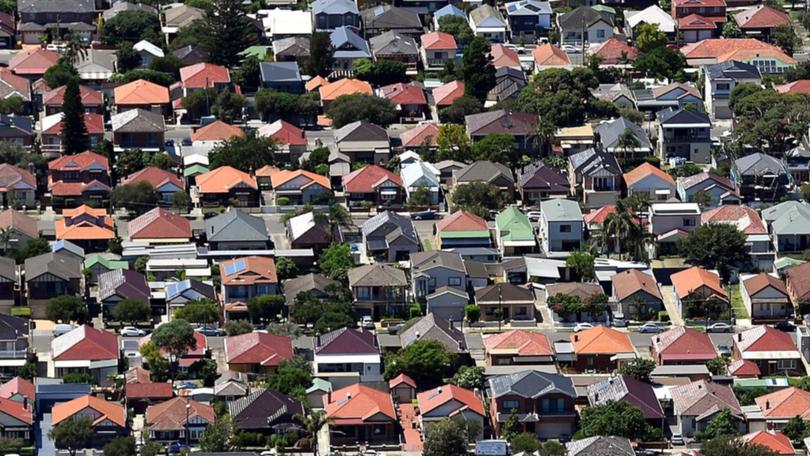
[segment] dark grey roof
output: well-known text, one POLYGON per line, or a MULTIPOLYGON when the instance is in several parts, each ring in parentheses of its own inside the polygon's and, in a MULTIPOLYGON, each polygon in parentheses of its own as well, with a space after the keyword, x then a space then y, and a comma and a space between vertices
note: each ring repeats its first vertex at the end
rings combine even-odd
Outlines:
POLYGON ((205 61, 208 57, 208 53, 201 49, 192 45, 187 45, 171 52, 171 54, 181 60, 184 64, 189 65, 205 61))
POLYGON ((592 148, 569 156, 569 160, 575 173, 586 175, 597 171, 600 169, 605 169, 615 175, 621 174, 622 171, 615 156, 607 152, 597 151, 592 148))
POLYGON ((430 313, 420 319, 415 323, 400 333, 401 346, 405 347, 419 340, 434 340, 438 341, 449 351, 455 353, 465 353, 467 349, 463 332, 459 330, 455 323, 451 326, 450 322, 432 313, 430 313))
POLYGON ((260 65, 260 69, 261 79, 266 82, 298 82, 302 81, 299 67, 297 62, 291 61, 293 62, 262 62, 260 65))
POLYGON ((360 12, 365 29, 374 29, 397 30, 406 29, 421 30, 423 26, 418 14, 410 9, 400 8, 388 5, 380 5, 360 12))
POLYGON ((28 320, 23 318, 11 316, 11 315, 0 314, 0 340, 13 340, 29 334, 29 329, 28 320))
POLYGON ((99 300, 103 301, 114 295, 118 295, 125 299, 133 299, 141 301, 148 301, 150 297, 150 289, 144 275, 134 270, 113 269, 100 275, 98 280, 99 284, 99 300))
POLYGON ((154 7, 139 3, 136 4, 125 1, 120 1, 115 3, 103 13, 103 20, 108 21, 120 13, 127 11, 142 11, 153 14, 157 17, 158 11, 154 7))
POLYGON ((496 398, 504 395, 511 394, 534 399, 547 394, 562 394, 574 398, 577 396, 572 379, 566 376, 559 374, 552 374, 531 370, 527 370, 511 374, 492 377, 488 381, 492 396, 496 398))
POLYGON ((521 135, 526 136, 532 134, 539 119, 538 115, 529 113, 515 112, 503 109, 499 109, 465 116, 465 127, 468 134, 472 136, 476 135, 481 136, 492 133, 506 133, 514 135, 521 135))
POLYGON ((490 95, 493 95, 497 101, 502 101, 510 98, 518 94, 523 88, 527 86, 527 80, 524 72, 520 69, 512 67, 498 67, 495 76, 496 82, 496 86, 490 91, 490 95))
POLYGON ((510 169, 505 165, 501 163, 494 163, 490 161, 477 161, 459 170, 455 170, 453 174, 456 181, 462 183, 477 182, 481 181, 486 182, 491 182, 500 177, 504 177, 509 181, 514 182, 514 178, 510 169))
POLYGON ((566 446, 569 456, 634 456, 635 453, 631 444, 630 440, 624 437, 606 436, 594 436, 567 443, 566 446))
POLYGON ((15 282, 17 281, 17 275, 16 273, 17 269, 15 261, 13 259, 5 257, 0 257, 0 277, 2 277, 15 282))
POLYGON ((647 420, 660 420, 666 417, 651 384, 640 381, 626 375, 616 375, 587 386, 588 400, 592 407, 602 405, 609 401, 625 401, 639 408, 647 420))
POLYGON ((327 288, 331 285, 339 285, 339 282, 328 278, 320 274, 314 273, 310 273, 283 281, 284 294, 288 305, 294 302, 295 297, 302 291, 312 291, 316 290, 325 293, 327 288))
POLYGON ((142 133, 146 132, 155 133, 162 133, 166 131, 164 119, 162 114, 138 108, 113 115, 111 119, 112 130, 117 133, 142 133))
POLYGON ((767 174, 776 176, 787 174, 787 170, 784 163, 780 160, 769 155, 757 152, 738 159, 734 161, 734 165, 741 175, 761 176, 767 174))
POLYGON ((90 13, 95 12, 95 2, 92 0, 20 0, 17 4, 17 10, 21 13, 57 13, 67 11, 74 13, 90 13))
POLYGON ((349 141, 389 141, 389 137, 387 131, 383 128, 377 125, 364 121, 355 121, 340 128, 334 132, 336 142, 349 141))
POLYGON ((464 262, 459 254, 443 251, 428 251, 426 252, 415 252, 410 255, 410 260, 414 274, 421 271, 437 266, 443 267, 461 272, 465 272, 464 262))
POLYGON ((349 0, 317 0, 311 4, 311 8, 313 15, 322 14, 320 13, 329 14, 342 15, 347 13, 354 14, 359 14, 358 8, 354 2, 349 0))
POLYGON ((266 224, 262 218, 256 217, 239 210, 233 209, 205 221, 205 232, 208 241, 220 242, 233 241, 267 241, 268 237, 266 224))
POLYGON ((684 108, 676 110, 672 108, 668 108, 658 112, 657 116, 661 124, 671 123, 674 124, 710 124, 711 122, 709 117, 706 113, 693 109, 686 109, 684 108))
POLYGON ((31 136, 33 131, 32 123, 29 117, 10 115, 0 115, 0 137, 8 138, 9 137, 24 137, 31 136))
POLYGON ((641 147, 652 149, 652 145, 648 136, 639 125, 623 117, 617 119, 608 121, 598 125, 595 129, 595 133, 599 135, 599 140, 604 149, 615 147, 618 140, 627 128, 629 129, 637 139, 641 147))
POLYGON ((386 211, 369 219, 362 225, 361 232, 365 236, 379 235, 378 230, 384 226, 384 230, 386 238, 393 233, 401 234, 416 243, 418 243, 417 235, 412 222, 410 218, 401 215, 395 212, 390 211, 386 211))
POLYGON ((335 29, 330 35, 330 40, 332 45, 335 50, 334 53, 335 57, 348 58, 355 58, 370 57, 370 51, 367 43, 356 31, 353 27, 342 26, 335 29))
POLYGON ((599 21, 603 21, 612 26, 614 25, 612 16, 608 13, 598 11, 588 6, 580 6, 574 10, 559 17, 560 26, 564 29, 581 29, 583 25, 588 28, 599 21))
POLYGON ((49 273, 66 281, 81 278, 82 260, 65 254, 49 252, 41 255, 26 259, 24 264, 25 276, 27 282, 46 273, 49 273))
POLYGON ((228 403, 228 411, 233 420, 234 427, 238 429, 267 429, 272 426, 292 422, 295 415, 304 413, 303 405, 299 402, 280 392, 267 388, 257 388, 246 396, 228 403))
POLYGON ((706 70, 711 79, 728 78, 736 80, 741 79, 761 79, 761 74, 759 70, 756 66, 746 63, 732 60, 720 63, 707 65, 706 70))
POLYGON ((276 57, 305 57, 309 56, 310 44, 309 38, 296 36, 273 41, 273 52, 276 57))
POLYGON ((519 171, 518 180, 518 184, 523 190, 540 189, 556 192, 565 192, 569 190, 569 183, 567 178, 562 171, 550 166, 545 165, 542 161, 537 163, 528 165, 524 167, 519 171))
POLYGON ((532 291, 526 288, 516 286, 516 285, 507 282, 494 284, 475 290, 475 298, 476 302, 517 302, 534 301, 534 295, 532 291))
POLYGON ((418 55, 418 48, 415 39, 409 36, 401 34, 395 31, 388 31, 378 36, 373 37, 369 40, 373 54, 394 55, 418 55))

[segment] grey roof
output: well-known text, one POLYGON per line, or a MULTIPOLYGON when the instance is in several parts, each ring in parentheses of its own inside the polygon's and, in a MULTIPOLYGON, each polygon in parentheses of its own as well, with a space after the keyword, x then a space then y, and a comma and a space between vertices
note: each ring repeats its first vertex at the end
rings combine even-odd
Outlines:
POLYGON ((634 97, 633 93, 626 84, 620 83, 608 83, 604 84, 600 84, 597 88, 591 89, 593 96, 599 99, 612 102, 622 97, 625 97, 632 102, 634 97))
POLYGON ((624 437, 606 436, 594 436, 566 443, 569 456, 636 456, 631 444, 630 440, 624 437))
POLYGON ((267 228, 263 219, 249 214, 239 210, 233 209, 218 215, 205 221, 205 232, 208 241, 220 242, 233 241, 267 241, 269 237, 267 232, 267 228))
POLYGON ((299 63, 293 61, 291 62, 262 62, 260 65, 260 69, 261 79, 266 82, 301 82, 302 80, 298 64, 299 63))
POLYGON ((92 0, 20 0, 17 4, 17 10, 21 13, 57 13, 65 11, 69 11, 75 13, 90 13, 95 12, 95 2, 92 0))
POLYGON ((603 405, 608 401, 626 401, 639 408, 644 415, 645 419, 663 419, 665 415, 651 384, 639 381, 632 377, 625 375, 616 375, 604 380, 587 386, 589 404, 593 406, 603 405))
POLYGON ((31 136, 33 132, 33 127, 30 118, 24 116, 10 115, 0 115, 0 137, 6 138, 11 137, 22 137, 31 136))
POLYGON ((380 263, 372 265, 363 265, 353 269, 348 272, 348 279, 351 287, 360 286, 394 286, 403 287, 409 285, 404 272, 390 265, 380 263))
POLYGON ((555 198, 555 199, 546 200, 541 202, 541 210, 546 220, 551 221, 582 221, 583 216, 578 203, 572 200, 555 198))
POLYGON ((500 109, 465 116, 465 127, 468 135, 472 136, 476 135, 480 136, 491 133, 506 133, 518 136, 527 136, 532 134, 539 118, 536 114, 508 111, 510 110, 500 109))
POLYGON ((601 20, 612 26, 614 25, 613 18, 609 13, 598 11, 591 7, 587 6, 580 6, 574 10, 561 16, 558 18, 560 26, 564 29, 581 29, 584 23, 585 27, 590 27, 601 20))
POLYGON ((60 252, 67 255, 73 255, 78 258, 84 259, 85 253, 83 248, 67 240, 61 240, 54 242, 51 246, 52 252, 60 252))
POLYGON ((706 113, 693 109, 689 109, 683 108, 676 110, 672 108, 668 108, 658 112, 657 116, 661 124, 665 124, 669 123, 674 124, 711 124, 710 118, 706 113))
POLYGON ((389 55, 418 55, 418 49, 415 38, 390 30, 380 35, 373 37, 369 40, 372 52, 376 55, 378 54, 389 55))
POLYGON ((154 7, 139 3, 136 4, 125 1, 120 1, 113 4, 110 8, 103 12, 103 20, 108 21, 120 13, 127 11, 142 11, 153 14, 157 17, 158 11, 154 7))
POLYGON ((495 77, 496 83, 495 87, 490 91, 489 95, 494 96, 497 101, 503 101, 520 93, 528 84, 525 73, 521 69, 503 66, 496 69, 495 77))
POLYGON ((734 80, 747 79, 761 79, 761 74, 759 70, 756 66, 746 63, 732 60, 720 63, 707 65, 705 70, 709 75, 711 79, 729 78, 734 80))
POLYGON ((144 275, 134 270, 113 269, 100 275, 98 280, 99 284, 99 300, 103 301, 114 295, 118 295, 124 299, 133 299, 141 301, 148 302, 150 295, 150 289, 144 275))
POLYGON ((434 20, 438 25, 438 20, 442 17, 450 15, 451 16, 461 17, 466 19, 466 15, 464 11, 458 7, 452 4, 448 4, 440 8, 433 14, 434 20))
POLYGON ((283 281, 283 288, 285 297, 288 304, 294 303, 295 298, 300 292, 317 290, 323 292, 331 285, 339 285, 339 282, 328 278, 320 274, 314 273, 310 273, 283 281))
POLYGON ((348 0, 317 0, 311 4, 311 8, 313 15, 322 14, 320 13, 328 14, 341 15, 349 13, 354 14, 359 14, 359 12, 355 2, 348 0))
POLYGON ((569 160, 575 173, 586 175, 597 171, 600 169, 605 169, 615 175, 621 174, 622 171, 615 156, 609 153, 600 151, 591 148, 584 151, 569 156, 569 160))
POLYGON ((128 133, 141 133, 145 132, 162 133, 166 131, 164 119, 162 114, 138 108, 113 115, 111 119, 113 132, 128 133))
POLYGON ((308 37, 300 37, 296 36, 277 40, 273 40, 273 54, 278 57, 286 56, 287 57, 308 57, 310 50, 310 42, 308 37))
POLYGON ((249 393, 248 395, 228 403, 228 411, 232 418, 234 426, 238 429, 267 429, 273 426, 292 422, 293 416, 304 413, 304 409, 301 403, 282 393, 268 388, 257 388, 249 393))
POLYGON ((364 121, 355 121, 340 128, 334 132, 336 142, 349 141, 389 141, 389 137, 387 131, 383 128, 377 125, 364 121))
POLYGON ((770 222, 773 233, 777 235, 805 235, 810 234, 810 205, 796 201, 788 201, 766 209, 762 213, 764 219, 770 222))
POLYGON ((552 9, 549 2, 533 0, 520 0, 507 3, 504 6, 508 16, 537 16, 545 14, 552 15, 552 9))
POLYGON ((457 328, 455 322, 452 326, 449 321, 442 318, 433 313, 431 313, 423 317, 400 333, 401 346, 405 347, 419 340, 435 340, 440 342, 449 351, 453 353, 465 353, 467 349, 465 338, 463 332, 457 328))
POLYGON ((208 53, 201 49, 192 45, 188 45, 177 49, 170 53, 181 60, 184 64, 188 65, 201 62, 208 58, 208 53))
MULTIPOLYGON (((474 260, 469 260, 465 259, 464 263, 467 274, 470 278, 489 278, 489 274, 484 263, 474 260)), ((491 251, 494 253, 498 253, 493 249, 483 249, 486 250, 491 251)), ((454 251, 458 251, 462 249, 452 249, 454 251)), ((487 252, 481 252, 484 253, 489 253, 487 252)))
POLYGON ((351 27, 342 26, 335 29, 330 35, 330 40, 334 49, 334 54, 335 58, 356 58, 371 57, 367 42, 351 27))
POLYGON ((24 263, 25 277, 27 282, 46 273, 49 273, 66 281, 81 278, 82 260, 65 254, 49 252, 41 255, 26 259, 24 263))
POLYGON ((422 24, 418 14, 410 9, 396 7, 388 5, 381 5, 361 11, 360 14, 362 18, 365 29, 374 29, 397 30, 410 29, 419 32, 422 30, 422 24))
POLYGON ((527 398, 535 399, 547 394, 561 394, 573 398, 577 397, 573 382, 569 377, 559 374, 544 373, 532 370, 527 370, 506 375, 492 377, 488 381, 492 396, 496 398, 507 394, 512 395, 512 394, 527 398))
POLYGON ((368 237, 376 234, 379 229, 387 225, 387 231, 385 235, 388 239, 393 233, 405 235, 405 237, 418 244, 417 236, 411 219, 391 211, 385 211, 367 220, 362 226, 361 231, 364 236, 368 237))
POLYGON ((784 163, 780 160, 769 155, 757 152, 738 159, 734 161, 734 165, 738 172, 742 175, 762 176, 763 175, 783 175, 788 173, 784 163))
POLYGON ((29 327, 28 320, 23 318, 11 316, 11 315, 0 314, 0 340, 13 340, 29 334, 29 327))
POLYGON ((498 10, 486 3, 473 10, 469 13, 470 21, 474 23, 479 27, 506 27, 506 21, 498 10))
POLYGON ((456 181, 461 183, 482 181, 485 182, 491 182, 500 177, 505 177, 509 182, 514 182, 514 178, 510 169, 505 165, 501 163, 494 163, 490 161, 476 161, 459 170, 455 170, 453 174, 456 181))
POLYGON ((519 186, 523 189, 540 189, 555 192, 567 192, 570 186, 567 178, 562 171, 554 167, 546 165, 541 161, 526 166, 519 170, 518 181, 519 186))
POLYGON ((205 11, 199 8, 193 7, 184 4, 180 4, 164 11, 165 25, 169 27, 185 27, 198 20, 202 19, 205 15, 205 11))
POLYGON ((461 272, 466 272, 464 262, 459 254, 443 251, 429 251, 425 252, 415 252, 410 254, 410 259, 414 275, 419 271, 423 271, 438 266, 461 272))
POLYGON ((14 282, 18 281, 16 272, 17 270, 16 264, 14 260, 6 257, 0 257, 0 277, 8 279, 14 282))
POLYGON ((603 148, 605 149, 615 147, 619 139, 626 129, 631 130, 633 134, 637 139, 641 147, 652 149, 652 145, 648 136, 639 125, 623 117, 617 119, 605 122, 597 126, 594 131, 598 135, 603 148))

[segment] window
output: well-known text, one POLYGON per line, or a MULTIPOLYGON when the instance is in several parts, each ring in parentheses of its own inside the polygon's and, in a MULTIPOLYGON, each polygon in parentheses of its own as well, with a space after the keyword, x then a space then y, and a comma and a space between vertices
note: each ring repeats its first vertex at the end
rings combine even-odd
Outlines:
POLYGON ((507 400, 503 401, 503 407, 507 412, 512 410, 514 409, 518 409, 519 403, 518 401, 514 400, 507 400))
POLYGON ((777 369, 782 370, 792 370, 796 368, 796 360, 794 359, 788 359, 786 360, 778 360, 777 363, 777 369))
POLYGON ((718 91, 729 91, 730 89, 730 84, 728 83, 718 83, 716 86, 718 91))
POLYGON ((368 299, 370 296, 369 288, 367 287, 357 287, 356 290, 356 294, 358 299, 368 299))
POLYGON ((686 227, 693 226, 695 226, 695 220, 692 218, 683 218, 682 221, 682 225, 686 227))
POLYGON ((605 38, 606 32, 605 34, 605 30, 601 29, 597 30, 597 38, 605 38))
POLYGON ((448 280, 448 285, 450 286, 454 286, 456 287, 461 286, 462 282, 461 278, 459 277, 450 277, 448 280))
POLYGON ((569 233, 573 230, 572 229, 571 225, 560 225, 560 232, 563 233, 569 233))

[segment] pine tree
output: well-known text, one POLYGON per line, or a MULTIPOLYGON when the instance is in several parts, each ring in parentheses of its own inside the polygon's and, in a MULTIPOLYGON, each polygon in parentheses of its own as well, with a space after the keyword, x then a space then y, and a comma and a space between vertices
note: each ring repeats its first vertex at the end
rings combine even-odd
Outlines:
POLYGON ((229 67, 239 63, 241 59, 240 52, 257 42, 258 36, 255 27, 252 23, 241 0, 212 0, 206 12, 206 16, 203 20, 203 28, 205 32, 200 43, 201 47, 209 53, 211 62, 229 67))
POLYGON ((64 99, 62 107, 63 112, 61 138, 63 149, 65 154, 72 154, 79 153, 87 149, 89 142, 83 115, 84 109, 81 98, 78 82, 74 81, 70 81, 67 85, 64 94, 64 99))

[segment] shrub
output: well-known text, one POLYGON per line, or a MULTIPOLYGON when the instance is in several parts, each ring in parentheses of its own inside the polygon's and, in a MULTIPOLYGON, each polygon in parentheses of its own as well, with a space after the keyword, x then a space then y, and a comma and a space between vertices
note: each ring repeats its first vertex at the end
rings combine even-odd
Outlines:
POLYGON ((473 304, 465 306, 465 316, 469 323, 474 323, 480 320, 480 308, 476 305, 473 304))
POLYGON ((277 200, 277 205, 282 206, 286 206, 290 204, 290 201, 288 197, 278 197, 277 200))

